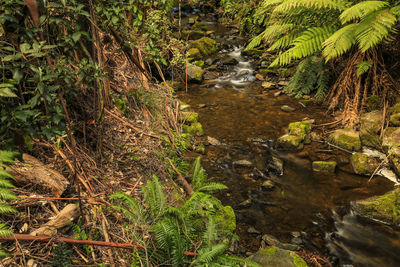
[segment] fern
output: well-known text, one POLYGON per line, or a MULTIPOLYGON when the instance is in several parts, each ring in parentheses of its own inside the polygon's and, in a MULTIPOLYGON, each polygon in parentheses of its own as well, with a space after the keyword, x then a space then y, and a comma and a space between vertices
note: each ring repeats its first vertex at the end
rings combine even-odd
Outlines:
POLYGON ((324 9, 324 8, 341 10, 345 9, 345 8, 348 3, 347 1, 341 0, 286 0, 276 7, 273 12, 278 13, 285 13, 290 11, 295 8, 304 7, 312 9, 324 9))
POLYGON ((214 191, 227 189, 228 188, 224 185, 220 183, 212 182, 208 182, 207 180, 207 176, 204 169, 201 165, 201 157, 197 157, 194 162, 193 164, 192 171, 192 184, 194 191, 203 191, 210 192, 214 191))
POLYGON ((360 76, 368 71, 372 65, 371 62, 367 61, 362 61, 357 64, 357 70, 356 72, 357 76, 360 76))
POLYGON ((340 19, 343 24, 347 23, 356 19, 360 19, 364 17, 368 14, 381 9, 388 6, 388 2, 384 1, 363 1, 352 6, 343 11, 341 15, 340 14, 340 19))
POLYGON ((142 191, 143 197, 152 219, 155 220, 160 216, 162 216, 167 206, 165 195, 160 182, 157 176, 153 175, 153 180, 148 181, 146 186, 142 188, 142 191))

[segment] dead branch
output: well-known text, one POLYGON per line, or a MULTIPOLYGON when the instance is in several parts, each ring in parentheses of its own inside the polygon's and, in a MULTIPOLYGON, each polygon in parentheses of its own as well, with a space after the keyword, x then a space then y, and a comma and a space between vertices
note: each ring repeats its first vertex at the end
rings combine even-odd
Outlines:
POLYGON ((175 167, 170 159, 168 159, 169 162, 173 170, 177 173, 177 177, 180 183, 181 183, 185 190, 189 195, 193 195, 194 191, 192 187, 186 180, 183 175, 179 172, 179 170, 175 167))

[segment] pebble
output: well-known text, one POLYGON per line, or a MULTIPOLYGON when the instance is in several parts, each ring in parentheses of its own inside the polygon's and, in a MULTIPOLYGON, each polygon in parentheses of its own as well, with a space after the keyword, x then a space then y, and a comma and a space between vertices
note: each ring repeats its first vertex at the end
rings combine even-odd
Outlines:
POLYGON ((253 163, 248 160, 236 160, 238 161, 234 161, 233 164, 234 165, 244 167, 249 167, 253 166, 253 163))
POLYGON ((278 91, 274 93, 274 97, 277 97, 281 95, 282 93, 282 91, 278 91))
POLYGON ((266 81, 262 83, 262 87, 265 89, 269 89, 273 87, 274 87, 274 83, 268 82, 266 81))
POLYGON ((279 80, 278 85, 283 86, 287 86, 289 83, 289 81, 280 81, 279 80))
POLYGON ((199 108, 203 108, 207 106, 206 104, 199 104, 198 106, 199 108))
POLYGON ((207 142, 211 145, 216 146, 221 145, 221 142, 219 141, 215 138, 208 136, 207 137, 207 142))
POLYGON ((248 199, 244 201, 239 204, 240 207, 246 207, 250 206, 252 201, 250 200, 252 199, 248 199))
POLYGON ((295 111, 295 108, 291 107, 287 105, 283 105, 281 108, 281 110, 287 112, 291 112, 295 111))
POLYGON ((252 226, 250 226, 247 231, 248 233, 253 234, 260 234, 261 232, 256 229, 252 226))
POLYGON ((258 74, 257 73, 255 77, 259 80, 261 81, 265 80, 263 76, 264 75, 258 74))
POLYGON ((267 180, 262 183, 262 188, 267 189, 272 189, 275 185, 271 180, 267 180))

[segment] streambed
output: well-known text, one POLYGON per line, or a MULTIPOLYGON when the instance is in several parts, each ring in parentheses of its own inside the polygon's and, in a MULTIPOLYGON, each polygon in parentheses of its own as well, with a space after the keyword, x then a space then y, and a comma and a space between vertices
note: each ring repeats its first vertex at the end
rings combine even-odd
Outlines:
MULTIPOLYGON (((334 265, 373 266, 396 266, 400 260, 399 230, 362 218, 351 211, 351 201, 385 193, 393 188, 394 183, 383 177, 375 177, 368 183, 368 178, 351 174, 348 168, 348 154, 334 149, 323 143, 314 142, 299 152, 276 149, 275 140, 284 134, 289 123, 306 119, 315 120, 315 125, 321 125, 335 120, 326 114, 326 110, 314 103, 304 106, 298 100, 283 94, 277 94, 287 82, 287 78, 271 77, 270 82, 274 84, 273 89, 264 89, 255 76, 256 65, 252 58, 242 56, 243 40, 234 34, 226 35, 229 29, 217 23, 213 24, 208 17, 207 22, 215 32, 218 41, 229 39, 232 45, 223 44, 215 59, 233 58, 237 64, 225 65, 217 71, 208 71, 205 75, 206 79, 203 83, 190 85, 188 92, 178 92, 179 99, 190 105, 192 110, 198 112, 205 134, 202 141, 214 140, 213 145, 209 145, 203 158, 203 164, 210 177, 227 185, 230 189, 218 195, 225 205, 230 205, 234 208, 237 219, 240 239, 239 252, 244 254, 249 251, 256 252, 262 243, 261 238, 263 234, 273 235, 283 242, 294 243, 308 250, 327 255, 334 265), (322 173, 314 172, 311 167, 312 160, 321 159, 326 160, 333 159, 342 164, 337 173, 322 173), (271 170, 275 157, 283 163, 283 174, 271 170), (266 188, 263 184, 266 179, 272 181, 272 186, 266 188), (295 109, 289 112, 282 110, 282 106, 288 106, 295 109)), ((329 130, 321 127, 320 132, 329 130)), ((187 157, 196 157, 190 153, 187 157)))

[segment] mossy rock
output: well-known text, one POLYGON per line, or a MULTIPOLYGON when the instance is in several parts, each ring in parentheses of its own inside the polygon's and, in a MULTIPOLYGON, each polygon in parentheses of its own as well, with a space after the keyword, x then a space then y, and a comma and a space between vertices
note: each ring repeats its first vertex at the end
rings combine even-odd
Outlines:
POLYGON ((264 249, 259 250, 258 252, 248 258, 257 263, 263 267, 281 267, 283 266, 288 267, 308 267, 307 263, 299 256, 295 252, 287 250, 281 249, 275 246, 271 246, 264 249))
POLYGON ((357 153, 352 154, 350 161, 352 166, 355 173, 361 175, 368 175, 368 176, 372 175, 380 163, 377 159, 366 154, 357 152, 357 153))
POLYGON ((339 129, 337 130, 328 137, 329 141, 336 145, 345 149, 353 151, 357 151, 361 150, 361 142, 360 138, 359 133, 353 130, 353 129, 346 128, 344 129, 339 129))
POLYGON ((377 110, 370 112, 362 115, 361 119, 360 128, 360 137, 362 144, 362 145, 372 147, 377 149, 381 149, 382 141, 382 140, 379 133, 381 129, 382 112, 377 110))
POLYGON ((385 129, 383 137, 382 146, 385 152, 388 152, 391 148, 396 147, 400 145, 400 127, 389 127, 385 129))
POLYGON ((371 111, 379 109, 380 101, 379 97, 375 95, 374 95, 366 98, 366 102, 365 103, 367 111, 371 111))
POLYGON ((198 61, 194 61, 192 64, 197 66, 201 68, 205 65, 205 64, 203 60, 196 60, 198 61))
POLYGON ((388 157, 391 165, 395 173, 399 176, 400 176, 400 147, 398 146, 394 147, 392 147, 388 152, 388 157))
POLYGON ((314 161, 312 164, 312 169, 317 172, 330 172, 334 173, 336 168, 337 164, 335 161, 314 161))
POLYGON ((303 136, 299 136, 286 134, 277 139, 279 146, 280 146, 284 148, 291 149, 301 149, 304 147, 304 143, 303 142, 305 137, 303 136))
POLYGON ((187 40, 196 40, 201 38, 205 36, 205 33, 203 31, 197 30, 183 30, 182 33, 182 39, 187 40))
POLYGON ((295 74, 296 68, 289 68, 285 69, 281 69, 280 77, 284 78, 288 78, 294 75, 295 74))
POLYGON ((187 66, 187 75, 189 79, 189 82, 200 83, 203 81, 204 77, 204 71, 202 68, 192 64, 188 63, 187 66))
POLYGON ((203 155, 206 153, 206 149, 204 144, 200 144, 196 149, 196 152, 200 154, 204 154, 203 155))
POLYGON ((371 217, 380 220, 384 221, 390 224, 400 224, 400 188, 399 188, 387 193, 382 196, 369 198, 365 200, 356 201, 356 208, 359 212, 365 216, 371 217))
POLYGON ((184 130, 187 134, 188 133, 195 135, 200 136, 204 135, 204 132, 201 123, 197 122, 195 122, 190 125, 184 125, 184 130))
POLYGON ((299 135, 304 136, 309 134, 311 129, 312 124, 311 121, 298 121, 300 122, 296 122, 290 123, 288 127, 289 135, 299 135))
POLYGON ((163 82, 160 84, 165 85, 171 88, 173 92, 174 91, 181 91, 185 90, 185 84, 183 82, 175 81, 167 81, 165 82, 167 83, 163 82))
POLYGON ((246 49, 241 52, 241 54, 244 56, 250 56, 248 57, 255 56, 261 56, 264 52, 264 50, 252 49, 246 49))
POLYGON ((203 56, 208 56, 216 52, 216 41, 208 37, 203 37, 199 39, 191 42, 190 44, 190 48, 197 48, 203 56))
POLYGON ((200 50, 197 48, 190 48, 187 53, 187 57, 193 60, 198 60, 202 58, 202 56, 200 50))
POLYGON ((224 206, 223 208, 219 209, 216 213, 214 217, 217 228, 221 231, 227 233, 232 233, 235 231, 236 227, 236 219, 234 211, 231 206, 224 206))
POLYGON ((396 114, 392 114, 390 117, 390 126, 396 126, 396 127, 400 126, 400 113, 394 113, 396 114))
POLYGON ((389 109, 389 113, 392 114, 390 115, 400 113, 400 103, 398 103, 396 104, 389 109))
POLYGON ((262 75, 265 76, 277 75, 276 74, 276 70, 275 70, 264 68, 260 69, 257 72, 262 75))
POLYGON ((187 111, 185 111, 180 113, 179 119, 181 122, 185 122, 185 124, 190 124, 198 121, 199 114, 195 112, 187 111))
POLYGON ((204 22, 196 22, 191 28, 194 30, 204 31, 205 32, 209 30, 210 29, 210 25, 204 22))

